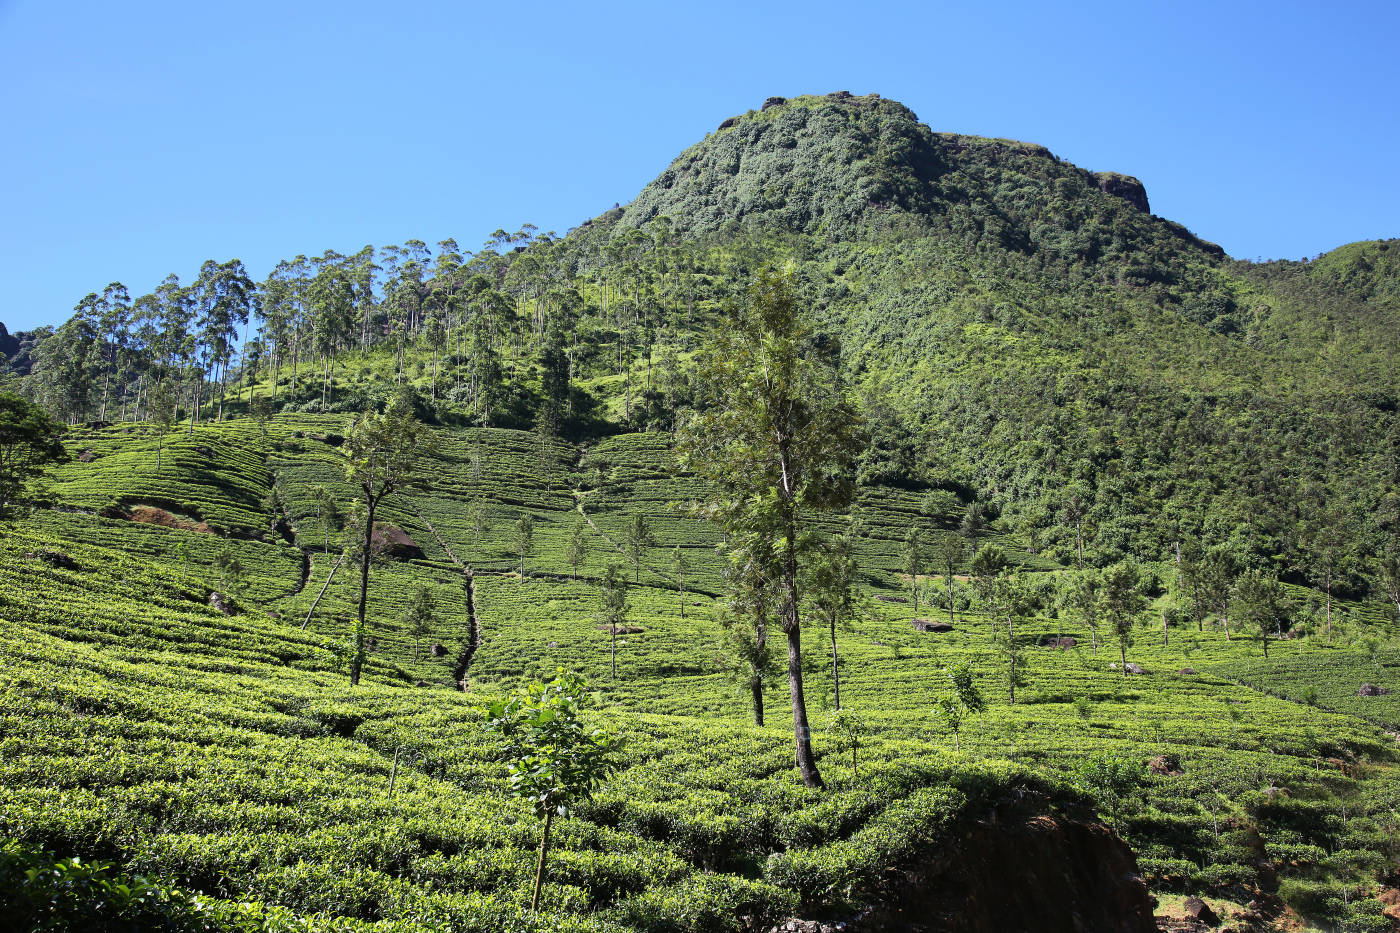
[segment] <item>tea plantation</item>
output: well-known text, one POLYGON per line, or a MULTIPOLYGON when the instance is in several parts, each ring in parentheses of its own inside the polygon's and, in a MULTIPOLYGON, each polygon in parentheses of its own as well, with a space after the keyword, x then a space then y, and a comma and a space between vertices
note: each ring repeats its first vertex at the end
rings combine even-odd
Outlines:
MULTIPOLYGON (((288 415, 175 429, 162 439, 145 423, 72 431, 65 444, 79 457, 50 469, 39 506, 9 527, 0 544, 0 883, 14 924, 112 922, 111 929, 761 931, 790 916, 844 919, 888 895, 890 871, 956 845, 963 830, 1007 795, 1036 795, 1054 813, 1088 803, 1132 846, 1151 891, 1166 905, 1200 894, 1235 924, 1390 930, 1383 901, 1400 859, 1400 664, 1395 620, 1380 604, 1338 602, 1336 632, 1277 641, 1265 659, 1257 639, 1169 616, 1171 586, 1144 615, 1126 655, 1143 673, 1122 675, 1116 641, 1099 644, 1073 613, 1047 609, 1015 632, 1024 677, 1011 704, 1005 652, 966 581, 958 583, 951 631, 919 631, 914 618, 946 619, 943 578, 925 578, 916 614, 900 553, 911 526, 931 542, 954 533, 966 503, 878 485, 862 486, 857 500, 860 618, 838 631, 842 709, 859 724, 837 729, 826 631, 806 630, 807 694, 825 791, 805 788, 794 771, 785 682, 766 683, 767 727, 753 727, 748 695, 721 670, 715 605, 724 587, 716 530, 684 508, 700 491, 676 466, 668 434, 618 434, 581 447, 503 428, 437 428, 428 488, 391 496, 379 518, 407 535, 371 567, 365 679, 353 690, 345 675, 359 579, 321 502, 352 500, 342 464, 344 416, 288 415), (620 770, 590 800, 556 823, 541 912, 528 911, 540 827, 526 804, 507 795, 506 768, 483 726, 483 703, 563 668, 585 675, 597 694, 590 716, 625 739, 620 770), (988 704, 954 735, 931 713, 955 666, 966 663, 988 704), (600 624, 600 577, 616 561, 630 583, 625 635, 600 624), (417 631, 405 611, 424 587, 437 610, 417 631), (627 534, 639 514, 650 529, 634 568, 627 534), (576 535, 588 545, 576 577, 568 550, 576 535), (533 537, 521 556, 520 518, 533 520, 533 537), (1126 780, 1101 779, 1117 761, 1129 761, 1126 780), (686 564, 683 594, 673 570, 677 548, 686 564), (1359 696, 1364 683, 1396 693, 1359 696)), ((987 532, 1025 576, 1048 586, 1066 571, 994 522, 987 532)))

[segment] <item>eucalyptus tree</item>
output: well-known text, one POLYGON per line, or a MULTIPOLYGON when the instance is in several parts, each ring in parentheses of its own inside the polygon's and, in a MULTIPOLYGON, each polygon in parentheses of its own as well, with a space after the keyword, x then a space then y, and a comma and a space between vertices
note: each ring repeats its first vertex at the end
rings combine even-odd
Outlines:
POLYGON ((324 408, 329 406, 333 390, 333 365, 336 354, 353 332, 355 304, 355 288, 353 278, 343 256, 328 250, 324 255, 312 260, 318 267, 315 277, 311 280, 308 292, 309 304, 312 314, 313 349, 321 358, 323 371, 321 404, 324 408))
MULTIPOLYGON (((208 365, 216 369, 220 394, 217 419, 221 421, 228 368, 233 356, 239 327, 247 324, 256 299, 255 286, 240 260, 233 259, 223 263, 208 260, 202 265, 194 290, 198 316, 197 323, 207 366, 200 372, 200 385, 206 377, 208 365)), ((198 409, 200 402, 197 393, 194 411, 198 409)))
POLYGON ((414 640, 414 662, 418 660, 422 637, 428 633, 436 623, 438 613, 436 600, 431 586, 423 581, 414 585, 402 617, 410 635, 414 640))
POLYGON ((82 313, 81 309, 91 299, 94 304, 97 296, 90 295, 77 305, 80 311, 37 344, 32 372, 38 397, 48 409, 70 424, 87 417, 92 393, 92 371, 90 363, 97 340, 92 324, 92 318, 82 313))
POLYGON ((763 267, 751 285, 748 302, 728 315, 701 355, 698 371, 706 387, 705 407, 687 422, 679 442, 681 462, 707 485, 704 509, 739 550, 775 554, 779 621, 788 641, 788 681, 792 705, 796 764, 806 785, 821 786, 822 780, 813 755, 803 687, 799 571, 802 523, 809 512, 844 508, 854 495, 854 462, 859 446, 860 417, 845 397, 836 375, 837 345, 817 339, 798 306, 790 274, 763 267))
POLYGON ((1283 587, 1276 578, 1257 570, 1248 570, 1239 577, 1234 588, 1231 602, 1233 614, 1238 624, 1259 634, 1265 658, 1267 658, 1270 633, 1280 632, 1288 613, 1288 601, 1283 587))
POLYGON ((1120 648, 1121 674, 1127 675, 1126 649, 1131 644, 1133 632, 1148 601, 1144 593, 1145 583, 1140 566, 1133 561, 1122 561, 1103 570, 1102 606, 1104 615, 1116 637, 1120 648))
POLYGON ((384 413, 363 412, 350 422, 345 441, 341 448, 347 482, 358 491, 357 504, 362 512, 360 516, 360 580, 354 654, 352 658, 350 677, 352 687, 359 682, 362 663, 370 560, 372 556, 375 516, 385 497, 421 483, 419 468, 421 458, 432 450, 433 438, 405 404, 392 403, 384 413))
POLYGON ((916 527, 911 527, 906 534, 902 555, 903 569, 909 580, 910 592, 914 613, 918 613, 919 576, 923 569, 924 562, 923 541, 921 531, 916 527))
POLYGON ((806 597, 813 612, 826 626, 829 631, 834 705, 837 710, 841 710, 838 644, 837 639, 838 628, 854 620, 857 614, 858 595, 856 588, 858 564, 854 554, 854 537, 849 533, 822 539, 804 572, 806 597))
POLYGON ((588 534, 588 526, 583 516, 577 516, 571 526, 569 538, 566 547, 566 559, 570 566, 573 580, 577 581, 580 569, 586 564, 591 550, 591 541, 588 534))
POLYGON ((946 578, 949 619, 950 625, 955 623, 954 575, 957 569, 967 558, 967 547, 961 535, 945 532, 934 545, 934 559, 946 578))
POLYGON ((1061 608, 1075 613, 1090 632, 1093 650, 1096 655, 1099 642, 1098 631, 1103 612, 1103 581, 1101 571, 1091 567, 1075 571, 1066 576, 1059 595, 1061 608))
POLYGON ((526 577, 525 570, 527 558, 533 553, 534 545, 534 519, 532 515, 526 512, 520 514, 512 528, 515 549, 519 556, 520 580, 523 586, 526 577))
POLYGON ((994 623, 994 648, 1006 666, 1010 706, 1015 704, 1016 688, 1024 684, 1027 659, 1024 649, 1017 641, 1016 629, 1018 624, 1030 618, 1041 605, 1040 591, 1018 575, 1002 574, 995 578, 988 590, 987 610, 994 623))
POLYGON ((296 320, 295 285, 289 273, 290 265, 283 259, 259 286, 261 296, 260 307, 262 333, 269 344, 272 369, 272 398, 278 397, 281 363, 296 320))
POLYGON ((382 268, 375 263, 375 248, 371 245, 367 245, 346 260, 352 288, 353 302, 359 316, 359 348, 362 354, 368 349, 371 325, 377 306, 376 297, 377 275, 382 268))
POLYGON ((776 673, 776 661, 768 639, 776 604, 772 557, 749 549, 725 547, 724 552, 726 559, 725 576, 727 597, 715 605, 714 611, 720 634, 720 643, 716 661, 721 670, 733 681, 749 692, 755 727, 765 726, 764 688, 768 679, 776 673))
POLYGON ((648 548, 656 543, 648 520, 643 513, 634 513, 625 527, 624 550, 634 570, 634 584, 640 584, 640 566, 648 548))
POLYGON ((626 578, 620 567, 614 562, 608 564, 601 581, 600 603, 598 619, 601 624, 605 626, 610 636, 610 659, 611 675, 614 680, 617 676, 616 655, 618 630, 625 620, 629 609, 626 578))
POLYGON ((680 546, 676 545, 672 551, 671 568, 677 591, 679 616, 684 621, 685 615, 686 578, 689 568, 689 562, 680 546))
POLYGON ((114 374, 120 379, 119 371, 129 340, 132 309, 127 287, 118 281, 107 285, 95 308, 96 313, 93 323, 102 357, 103 385, 98 420, 105 421, 110 387, 114 374))

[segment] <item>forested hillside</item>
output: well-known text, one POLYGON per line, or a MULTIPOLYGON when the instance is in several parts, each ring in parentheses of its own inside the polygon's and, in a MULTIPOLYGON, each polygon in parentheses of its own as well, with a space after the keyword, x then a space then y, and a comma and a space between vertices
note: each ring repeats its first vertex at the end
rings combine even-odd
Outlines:
POLYGON ((43 407, 65 452, 16 482, 0 566, 0 893, 56 929, 120 929, 761 931, 794 916, 863 929, 1009 929, 1066 912, 1068 929, 1152 929, 1150 890, 1163 928, 1205 930, 1187 896, 1202 896, 1236 929, 1394 930, 1400 889, 1400 646, 1400 240, 1353 243, 1313 259, 1246 264, 1155 214, 1136 177, 1074 167, 1033 143, 936 133, 896 101, 839 93, 782 100, 722 121, 635 197, 566 233, 499 229, 474 252, 451 240, 291 256, 260 282, 235 258, 157 283, 95 285, 62 325, 3 339, 3 387, 43 407), (528 795, 506 752, 519 710, 569 692, 563 670, 586 677, 584 722, 625 741, 586 792, 553 810, 528 795), (748 395, 787 385, 766 369, 787 358, 797 396, 773 398, 809 429, 792 470, 741 430, 770 418, 748 395), (398 432, 411 436, 397 476, 378 475, 398 432))

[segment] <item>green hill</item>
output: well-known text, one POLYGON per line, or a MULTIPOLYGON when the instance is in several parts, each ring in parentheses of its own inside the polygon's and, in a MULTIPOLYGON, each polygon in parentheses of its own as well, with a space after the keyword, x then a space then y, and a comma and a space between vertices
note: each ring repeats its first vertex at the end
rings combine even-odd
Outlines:
POLYGON ((290 260, 261 284, 226 262, 128 301, 111 287, 58 329, 36 332, 5 382, 67 421, 68 462, 50 466, 0 540, 0 910, 72 929, 762 931, 792 916, 899 930, 916 914, 953 929, 1002 929, 1077 911, 1085 929, 1149 928, 1147 890, 1173 915, 1185 895, 1205 896, 1236 929, 1390 929, 1400 839, 1400 621, 1383 588, 1400 529, 1395 353, 1400 294, 1395 241, 1350 244, 1308 262, 1240 263, 1149 210, 1144 186, 1131 176, 1085 171, 1032 144, 935 133, 894 100, 838 94, 770 101, 707 134, 630 202, 561 236, 501 231, 473 255, 449 241, 290 260), (766 678, 767 726, 753 726, 748 688, 730 675, 721 621, 730 586, 721 531, 685 507, 708 492, 675 458, 676 428, 707 399, 696 355, 765 263, 787 267, 817 333, 807 350, 834 358, 865 426, 853 504, 802 526, 806 535, 852 534, 858 613, 831 633, 808 613, 802 661, 823 791, 804 787, 793 768, 787 684, 766 678), (560 821, 541 914, 529 913, 538 823, 512 796, 482 705, 563 668, 584 674, 597 694, 589 720, 624 737, 619 773, 560 821), (365 680, 348 687, 359 580, 327 500, 350 512, 344 445, 351 413, 408 403, 429 427, 428 485, 386 498, 368 595, 365 680), (1054 598, 1079 571, 1131 557, 1145 567, 1147 604, 1126 634, 1127 676, 1111 628, 1050 597, 1009 632, 959 559, 950 582, 928 555, 958 535, 999 547, 1026 589, 1054 598), (1232 607, 1195 594, 1192 574, 1209 562, 1279 575, 1290 605, 1267 655, 1232 607), (988 703, 954 735, 934 711, 964 664, 988 703), (604 568, 621 564, 632 611, 620 633, 600 621, 604 568), (906 540, 915 529, 927 550, 911 579, 906 540), (437 611, 418 629, 408 610, 427 594, 437 611), (651 534, 634 553, 626 540, 640 515, 651 534), (833 633, 844 718, 834 710, 833 633), (523 556, 516 535, 526 517, 534 535, 523 556), (588 548, 576 574, 570 543, 588 548))

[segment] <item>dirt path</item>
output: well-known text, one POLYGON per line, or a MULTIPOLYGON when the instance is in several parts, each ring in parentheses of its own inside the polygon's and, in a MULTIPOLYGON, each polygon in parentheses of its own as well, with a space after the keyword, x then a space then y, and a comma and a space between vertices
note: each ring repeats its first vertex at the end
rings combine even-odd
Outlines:
POLYGON ((471 665, 481 644, 481 628, 477 612, 474 574, 472 568, 459 559, 452 549, 422 512, 415 507, 414 510, 418 518, 433 536, 450 559, 463 575, 464 587, 468 617, 468 637, 454 663, 452 676, 459 688, 464 691, 468 689, 468 676, 471 665))

